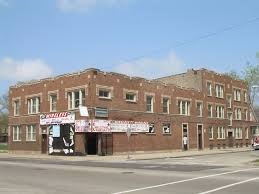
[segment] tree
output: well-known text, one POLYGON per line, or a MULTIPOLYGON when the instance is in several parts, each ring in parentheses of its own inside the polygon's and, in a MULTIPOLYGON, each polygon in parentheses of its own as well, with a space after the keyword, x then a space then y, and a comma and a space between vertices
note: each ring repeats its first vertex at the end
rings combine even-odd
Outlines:
POLYGON ((0 97, 0 132, 1 134, 2 130, 7 129, 8 125, 8 97, 7 95, 3 95, 1 96, 0 97))

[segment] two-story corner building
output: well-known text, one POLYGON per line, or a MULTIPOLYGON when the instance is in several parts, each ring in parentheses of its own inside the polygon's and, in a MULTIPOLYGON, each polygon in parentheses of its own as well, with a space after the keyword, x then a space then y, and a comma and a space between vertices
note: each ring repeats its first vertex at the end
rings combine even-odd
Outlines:
POLYGON ((97 69, 88 69, 81 72, 63 75, 34 82, 24 83, 10 87, 9 94, 9 150, 15 152, 19 151, 26 152, 36 152, 52 154, 114 154, 127 151, 129 145, 131 151, 187 150, 194 149, 236 147, 248 146, 250 135, 250 127, 253 123, 250 118, 249 103, 246 84, 240 80, 235 80, 227 76, 218 74, 204 69, 198 70, 190 70, 183 74, 175 75, 152 80, 137 77, 133 77, 111 72, 103 72, 97 69), (131 134, 129 142, 127 135, 131 134))

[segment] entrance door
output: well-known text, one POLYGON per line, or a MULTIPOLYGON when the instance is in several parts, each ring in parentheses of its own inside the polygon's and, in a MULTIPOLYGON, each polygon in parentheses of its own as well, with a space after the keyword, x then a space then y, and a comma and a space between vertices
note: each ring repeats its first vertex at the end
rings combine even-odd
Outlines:
POLYGON ((41 146, 42 144, 41 149, 42 154, 46 154, 47 152, 47 144, 48 146, 47 138, 47 134, 42 134, 42 142, 41 146))
POLYGON ((95 155, 97 154, 97 150, 98 142, 97 143, 98 134, 96 133, 87 133, 86 136, 86 153, 90 155, 95 155))
POLYGON ((201 149, 199 150, 203 149, 203 140, 202 127, 203 129, 202 125, 198 125, 198 130, 197 128, 198 136, 198 149, 201 149))
POLYGON ((228 131, 228 147, 233 147, 233 132, 232 131, 228 131))
POLYGON ((182 144, 183 150, 188 150, 188 125, 186 124, 182 124, 182 144))

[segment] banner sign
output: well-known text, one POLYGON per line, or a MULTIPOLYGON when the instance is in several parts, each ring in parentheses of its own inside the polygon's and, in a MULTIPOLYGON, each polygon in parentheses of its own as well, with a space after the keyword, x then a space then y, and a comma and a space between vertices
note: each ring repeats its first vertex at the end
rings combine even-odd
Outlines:
POLYGON ((90 132, 90 122, 87 120, 75 120, 75 132, 90 132))
POLYGON ((92 120, 92 123, 91 132, 111 132, 111 126, 110 122, 112 121, 106 120, 92 120))
POLYGON ((130 128, 132 133, 138 132, 142 132, 147 133, 149 130, 149 126, 148 122, 143 122, 127 121, 120 121, 112 120, 111 123, 111 132, 127 132, 128 128, 130 128))
POLYGON ((75 121, 75 114, 72 112, 60 112, 58 113, 54 113, 40 114, 40 125, 44 125, 59 124, 63 124, 74 123, 75 121))

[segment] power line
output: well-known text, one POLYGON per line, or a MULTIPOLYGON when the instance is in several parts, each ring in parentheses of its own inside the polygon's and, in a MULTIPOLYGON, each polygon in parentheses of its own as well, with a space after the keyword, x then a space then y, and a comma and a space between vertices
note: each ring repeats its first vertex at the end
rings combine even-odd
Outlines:
MULTIPOLYGON (((241 27, 249 24, 254 23, 259 21, 259 17, 255 17, 238 24, 229 26, 214 32, 208 33, 197 37, 190 40, 184 41, 179 43, 174 46, 174 48, 176 48, 188 45, 198 41, 212 37, 225 32, 231 31, 235 29, 241 28, 241 27)), ((122 60, 122 63, 126 63, 138 60, 139 59, 143 58, 147 56, 152 55, 156 53, 162 52, 162 51, 170 49, 171 48, 163 48, 161 49, 157 49, 148 53, 148 54, 143 55, 135 57, 130 58, 125 60, 122 60)))

